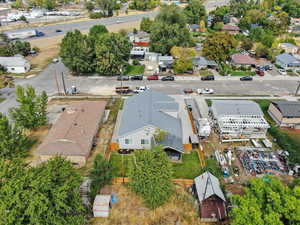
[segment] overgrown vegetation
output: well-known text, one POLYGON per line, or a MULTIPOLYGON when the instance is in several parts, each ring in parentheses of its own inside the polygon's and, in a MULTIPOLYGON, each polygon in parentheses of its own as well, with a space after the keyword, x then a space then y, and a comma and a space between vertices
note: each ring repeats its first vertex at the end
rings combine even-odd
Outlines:
POLYGON ((200 175, 202 170, 201 171, 199 159, 197 153, 198 152, 193 152, 190 154, 182 154, 182 161, 181 163, 177 163, 177 162, 172 163, 173 171, 173 178, 178 179, 176 178, 189 179, 194 179, 195 177, 200 175))

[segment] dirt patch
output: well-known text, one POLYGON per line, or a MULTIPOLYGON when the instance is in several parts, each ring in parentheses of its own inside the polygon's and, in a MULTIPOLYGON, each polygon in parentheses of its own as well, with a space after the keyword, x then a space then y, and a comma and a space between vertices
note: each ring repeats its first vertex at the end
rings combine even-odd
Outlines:
MULTIPOLYGON (((184 225, 205 225, 205 223, 200 222, 200 218, 198 214, 198 208, 195 203, 196 201, 184 188, 180 186, 176 186, 176 191, 170 200, 164 205, 160 207, 155 210, 151 210, 146 207, 143 203, 141 198, 133 193, 126 187, 122 185, 113 185, 109 187, 110 193, 117 194, 118 202, 112 206, 109 218, 93 218, 91 221, 91 225, 139 225, 173 225, 177 224, 184 225), (180 221, 179 223, 176 221, 180 221)), ((106 188, 106 192, 108 192, 108 188, 106 188)))

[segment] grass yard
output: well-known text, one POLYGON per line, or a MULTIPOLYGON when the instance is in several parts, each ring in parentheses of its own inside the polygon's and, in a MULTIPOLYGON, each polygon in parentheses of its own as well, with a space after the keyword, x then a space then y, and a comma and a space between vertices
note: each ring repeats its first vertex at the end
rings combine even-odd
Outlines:
POLYGON ((204 76, 213 75, 213 73, 211 71, 207 70, 200 70, 199 73, 200 76, 204 76))
POLYGON ((0 97, 0 103, 4 101, 5 99, 6 98, 0 97))
POLYGON ((143 65, 128 65, 126 68, 125 73, 124 71, 125 75, 137 75, 144 74, 145 66, 143 65))
POLYGON ((116 176, 119 177, 127 177, 132 164, 133 154, 119 154, 115 152, 111 154, 110 161, 112 164, 115 169, 116 167, 116 176))
POLYGON ((254 76, 255 74, 255 72, 247 71, 233 71, 229 74, 231 74, 231 76, 254 76))
POLYGON ((182 163, 172 163, 173 167, 174 175, 173 173, 173 178, 193 179, 197 176, 199 176, 201 172, 200 163, 198 157, 197 152, 193 152, 190 154, 183 154, 182 157, 182 163))

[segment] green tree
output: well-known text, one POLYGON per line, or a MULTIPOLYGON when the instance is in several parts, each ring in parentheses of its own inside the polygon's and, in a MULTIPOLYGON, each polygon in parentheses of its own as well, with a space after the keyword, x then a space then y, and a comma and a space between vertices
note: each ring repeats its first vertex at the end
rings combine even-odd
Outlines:
POLYGON ((81 32, 77 30, 73 32, 68 32, 63 39, 60 45, 60 57, 62 58, 62 62, 73 72, 80 73, 88 72, 92 72, 96 69, 94 63, 95 53, 93 44, 86 35, 81 34, 81 32))
POLYGON ((55 158, 34 168, 32 168, 18 161, 10 161, 0 160, 0 225, 12 225, 21 224, 25 225, 36 224, 82 225, 86 222, 85 217, 85 209, 82 203, 79 191, 79 187, 81 183, 81 177, 77 171, 73 168, 71 162, 67 161, 62 158, 55 158))
POLYGON ((208 36, 203 45, 203 54, 210 59, 214 60, 220 63, 225 61, 229 59, 231 51, 237 47, 238 43, 236 39, 231 34, 225 33, 215 33, 208 36))
POLYGON ((297 186, 292 189, 282 184, 279 178, 267 177, 262 179, 257 178, 250 181, 249 185, 246 189, 246 193, 242 196, 237 195, 233 197, 233 202, 238 208, 233 208, 230 213, 232 217, 232 225, 258 225, 262 224, 271 225, 298 224, 300 221, 300 196, 299 187, 297 186))
POLYGON ((250 39, 245 37, 244 39, 243 37, 241 44, 241 48, 242 48, 247 51, 252 49, 253 45, 253 43, 250 39))
POLYGON ((94 3, 91 1, 87 1, 86 3, 85 1, 85 6, 88 11, 92 11, 95 7, 94 3))
POLYGON ((168 6, 167 5, 163 5, 161 9, 159 14, 156 16, 155 21, 156 22, 160 22, 165 23, 171 25, 177 24, 182 28, 186 27, 186 18, 184 14, 182 9, 178 6, 174 4, 172 4, 168 6))
POLYGON ((150 33, 151 31, 151 26, 153 23, 153 21, 149 18, 143 17, 141 22, 140 25, 140 30, 150 33))
POLYGON ((24 157, 29 149, 32 143, 23 133, 23 130, 16 126, 11 124, 6 116, 0 113, 0 141, 1 139, 0 146, 0 158, 9 159, 11 159, 19 157, 24 157))
POLYGON ((96 64, 97 62, 96 71, 102 75, 106 75, 123 74, 124 68, 127 64, 130 56, 130 51, 132 47, 131 43, 129 42, 129 38, 119 33, 108 33, 100 36, 96 43, 95 50, 96 48, 96 64))
POLYGON ((206 15, 206 11, 204 5, 203 5, 201 0, 191 0, 187 6, 185 7, 183 11, 187 19, 187 22, 190 24, 199 24, 201 20, 204 20, 206 15))
POLYGON ((18 54, 20 54, 24 56, 30 55, 29 54, 31 50, 31 46, 29 42, 25 41, 20 41, 18 40, 14 42, 10 42, 7 49, 9 55, 12 56, 18 54))
POLYGON ((183 73, 187 71, 188 70, 193 68, 193 64, 192 61, 193 59, 196 55, 196 51, 193 49, 189 48, 185 48, 174 46, 171 50, 171 54, 175 59, 174 68, 174 72, 177 73, 183 73))
POLYGON ((140 10, 144 11, 152 9, 158 6, 160 2, 159 0, 133 0, 130 5, 130 8, 133 9, 140 10))
POLYGON ((94 199, 97 194, 102 187, 107 184, 110 183, 112 178, 113 178, 115 171, 111 163, 103 158, 101 154, 97 154, 95 158, 93 163, 93 167, 90 173, 90 177, 92 181, 91 186, 91 198, 94 199))
POLYGON ((107 28, 103 25, 94 25, 94 26, 90 28, 88 36, 88 37, 92 42, 94 46, 95 44, 95 43, 100 36, 106 33, 108 33, 108 32, 107 28))
POLYGON ((15 122, 17 126, 27 129, 35 129, 43 125, 47 124, 47 111, 46 111, 48 99, 47 95, 44 90, 41 95, 36 95, 35 89, 31 86, 27 86, 27 89, 17 85, 16 91, 16 100, 19 104, 19 108, 12 108, 10 111, 10 115, 15 122))
POLYGON ((116 7, 117 5, 116 0, 96 0, 96 4, 103 10, 103 13, 105 17, 108 17, 113 15, 113 11, 116 7))
POLYGON ((146 204, 149 208, 154 209, 162 205, 171 197, 173 189, 173 185, 171 181, 172 173, 172 167, 168 157, 159 145, 149 150, 139 151, 135 153, 135 157, 132 170, 131 170, 129 175, 131 179, 130 186, 134 192, 143 197, 146 204))

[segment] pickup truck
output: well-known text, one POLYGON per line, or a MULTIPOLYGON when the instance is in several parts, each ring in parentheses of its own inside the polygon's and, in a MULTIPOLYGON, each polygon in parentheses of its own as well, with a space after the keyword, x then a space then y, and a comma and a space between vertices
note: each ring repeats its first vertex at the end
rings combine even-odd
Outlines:
POLYGON ((118 94, 127 94, 131 92, 132 90, 127 86, 119 87, 121 86, 115 88, 115 92, 118 94))

